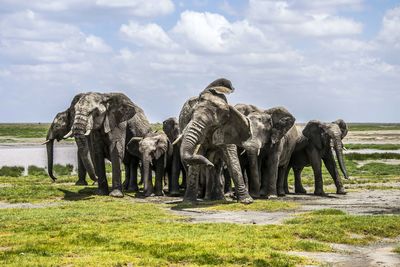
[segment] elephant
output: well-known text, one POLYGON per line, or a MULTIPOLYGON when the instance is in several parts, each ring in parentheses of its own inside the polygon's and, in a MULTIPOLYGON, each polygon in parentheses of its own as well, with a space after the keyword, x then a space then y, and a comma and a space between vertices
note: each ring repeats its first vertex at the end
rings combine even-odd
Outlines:
MULTIPOLYGON (((133 103, 127 96, 122 93, 104 93, 90 92, 82 95, 74 107, 75 113, 74 120, 70 132, 64 137, 67 138, 73 136, 78 146, 78 153, 89 176, 93 180, 98 182, 98 193, 101 195, 109 195, 115 197, 123 197, 121 179, 121 164, 125 154, 127 129, 131 126, 128 122, 136 113, 144 113, 142 109, 133 103), (109 158, 112 165, 112 190, 110 194, 105 171, 105 158, 109 158)), ((133 128, 130 132, 134 132, 133 128)))
MULTIPOLYGON (((180 196, 179 187, 186 188, 186 174, 185 169, 181 161, 180 154, 180 148, 181 142, 180 144, 179 140, 173 145, 173 149, 172 156, 168 157, 166 169, 166 173, 168 176, 168 192, 170 196, 180 196), (179 176, 182 171, 182 183, 183 184, 179 185, 179 176)), ((167 137, 172 145, 178 138, 180 134, 179 123, 175 117, 171 117, 163 121, 163 130, 167 137)))
MULTIPOLYGON (((73 99, 69 108, 63 112, 59 112, 55 117, 47 133, 46 141, 43 143, 46 144, 48 164, 48 175, 52 178, 54 182, 57 178, 53 175, 53 160, 54 142, 55 140, 60 141, 69 132, 71 128, 74 115, 74 106, 78 101, 83 94, 77 94, 73 99)), ((86 170, 80 157, 78 153, 78 179, 75 185, 87 185, 86 178, 86 170)))
POLYGON ((163 182, 164 172, 168 156, 172 155, 172 146, 166 134, 162 132, 151 132, 142 137, 134 137, 128 142, 127 147, 128 152, 133 155, 141 158, 143 167, 144 194, 146 197, 154 194, 157 196, 163 196, 163 182), (152 169, 155 169, 155 185, 153 188, 152 177, 152 169))
POLYGON ((293 168, 295 179, 295 193, 306 193, 306 191, 303 187, 301 181, 301 173, 304 167, 311 165, 314 173, 315 185, 314 195, 325 195, 323 188, 323 184, 321 168, 321 160, 323 161, 325 166, 333 179, 337 190, 336 194, 346 194, 345 190, 343 186, 332 150, 335 150, 338 163, 345 179, 349 179, 344 160, 342 139, 347 135, 348 131, 347 125, 341 118, 331 123, 325 123, 315 120, 309 121, 303 130, 302 135, 297 142, 295 150, 291 157, 290 163, 290 167, 293 168))
POLYGON ((290 129, 294 126, 295 119, 284 107, 277 107, 265 110, 260 109, 254 105, 242 104, 238 104, 234 107, 249 119, 252 130, 252 137, 241 145, 239 152, 239 156, 243 172, 247 173, 249 192, 251 196, 256 198, 261 196, 266 197, 273 195, 277 195, 277 182, 279 174, 282 173, 289 163, 291 151, 294 150, 295 142, 289 142, 290 129))
POLYGON ((196 202, 197 198, 199 177, 205 175, 207 183, 208 193, 205 194, 205 199, 208 195, 211 199, 223 198, 223 186, 222 171, 224 163, 228 166, 229 173, 233 180, 238 200, 243 203, 251 203, 253 200, 249 194, 244 183, 237 152, 236 144, 237 146, 251 137, 251 129, 248 119, 228 103, 225 95, 234 91, 231 81, 224 78, 220 78, 209 84, 200 94, 197 98, 192 98, 185 102, 180 113, 179 120, 180 128, 182 132, 182 141, 180 150, 181 158, 187 171, 187 187, 184 197, 184 201, 196 202))

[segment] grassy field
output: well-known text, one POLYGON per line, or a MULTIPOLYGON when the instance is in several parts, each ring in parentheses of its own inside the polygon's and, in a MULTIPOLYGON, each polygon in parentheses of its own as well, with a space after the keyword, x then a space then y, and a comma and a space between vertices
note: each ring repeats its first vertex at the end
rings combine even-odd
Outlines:
POLYGON ((345 144, 346 149, 358 150, 363 149, 370 149, 387 150, 398 150, 400 149, 400 145, 398 144, 345 144))
POLYGON ((400 130, 400 123, 348 123, 349 131, 370 131, 389 130, 400 130))
MULTIPOLYGON (((83 187, 71 185, 76 177, 61 176, 58 183, 51 183, 48 177, 36 176, 32 177, 1 177, 0 201, 11 203, 27 202, 36 204, 38 208, 24 209, 0 209, 0 266, 46 266, 63 265, 86 266, 126 266, 127 264, 152 266, 169 265, 185 265, 196 266, 205 265, 238 266, 246 265, 265 266, 294 266, 298 264, 313 264, 311 260, 288 255, 287 251, 332 251, 331 247, 325 242, 349 244, 365 244, 385 237, 390 238, 396 237, 400 231, 400 216, 359 216, 349 215, 337 210, 321 210, 301 215, 287 221, 282 225, 268 225, 196 224, 188 223, 185 218, 170 214, 166 209, 171 207, 180 208, 178 204, 165 204, 143 203, 130 195, 122 199, 95 196, 95 187, 83 187)), ((255 206, 227 203, 210 203, 208 209, 219 210, 284 210, 296 208, 296 204, 279 200, 269 201, 256 201, 255 206)), ((204 208, 204 206, 194 206, 194 208, 204 208)))

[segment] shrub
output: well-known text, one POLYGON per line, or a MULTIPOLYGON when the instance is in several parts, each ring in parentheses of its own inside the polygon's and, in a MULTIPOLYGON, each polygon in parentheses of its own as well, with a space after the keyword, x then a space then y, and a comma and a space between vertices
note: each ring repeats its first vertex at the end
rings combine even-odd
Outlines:
POLYGON ((0 176, 18 177, 23 175, 24 169, 24 167, 18 166, 2 166, 4 167, 0 168, 0 176))
POLYGON ((28 165, 28 174, 31 175, 36 176, 40 176, 47 175, 47 173, 44 168, 41 168, 34 165, 30 165, 29 167, 28 165))

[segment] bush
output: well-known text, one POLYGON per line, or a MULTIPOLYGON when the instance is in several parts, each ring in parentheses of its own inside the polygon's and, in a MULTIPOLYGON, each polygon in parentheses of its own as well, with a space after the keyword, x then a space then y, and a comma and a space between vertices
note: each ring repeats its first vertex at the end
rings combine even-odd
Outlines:
POLYGON ((23 175, 24 169, 24 167, 18 166, 14 166, 8 167, 10 166, 2 166, 4 167, 0 168, 0 176, 18 177, 23 175))
POLYGON ((69 164, 65 165, 55 164, 53 167, 55 174, 60 175, 70 175, 72 173, 73 169, 73 165, 69 164))
POLYGON ((36 176, 40 176, 47 175, 47 173, 44 168, 41 168, 34 165, 30 165, 29 167, 28 165, 28 174, 31 175, 36 176))

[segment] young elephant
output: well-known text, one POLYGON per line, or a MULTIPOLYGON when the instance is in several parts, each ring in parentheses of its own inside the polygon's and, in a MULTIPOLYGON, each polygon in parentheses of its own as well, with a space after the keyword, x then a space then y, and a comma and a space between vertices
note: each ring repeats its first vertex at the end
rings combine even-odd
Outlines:
POLYGON ((324 123, 315 120, 308 122, 302 132, 303 136, 297 142, 295 151, 292 155, 290 162, 290 166, 293 168, 295 177, 295 192, 298 193, 307 193, 306 192, 301 183, 301 172, 305 166, 312 166, 314 174, 315 184, 314 195, 324 195, 321 167, 321 158, 324 163, 335 183, 337 190, 337 194, 346 194, 336 165, 332 149, 335 150, 336 156, 341 170, 345 178, 348 179, 348 175, 344 161, 342 139, 346 136, 348 131, 346 123, 340 119, 330 123, 324 123))
POLYGON ((154 194, 158 196, 163 196, 163 182, 164 172, 168 155, 172 155, 172 147, 165 133, 161 132, 149 132, 144 138, 140 137, 133 137, 129 142, 127 146, 128 152, 134 156, 140 157, 142 161, 144 186, 144 194, 146 197, 154 194), (153 188, 152 177, 152 170, 155 170, 155 185, 153 188))
MULTIPOLYGON (((170 196, 179 196, 179 187, 186 188, 186 173, 180 158, 180 141, 178 140, 176 144, 173 145, 173 150, 172 155, 168 157, 166 169, 165 171, 168 176, 168 192, 170 196), (179 185, 179 176, 182 171, 182 183, 183 184, 179 185)), ((178 120, 174 117, 166 119, 163 123, 163 129, 164 133, 168 136, 169 141, 172 145, 179 136, 180 132, 178 120)))

